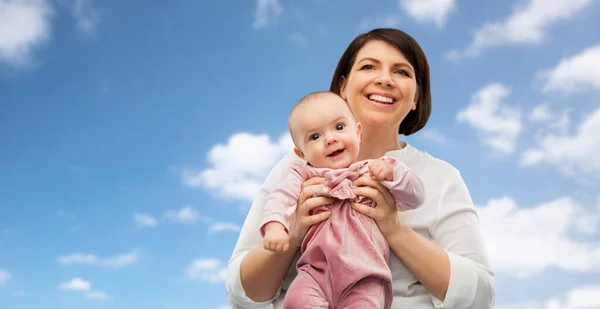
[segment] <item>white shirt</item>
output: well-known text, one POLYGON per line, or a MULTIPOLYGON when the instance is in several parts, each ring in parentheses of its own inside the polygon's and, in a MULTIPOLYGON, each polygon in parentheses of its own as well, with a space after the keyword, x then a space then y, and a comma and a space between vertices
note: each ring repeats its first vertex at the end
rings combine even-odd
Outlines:
MULTIPOLYGON (((417 280, 391 250, 389 263, 392 275, 393 295, 392 309, 430 309, 434 308, 471 309, 484 309, 491 308, 495 298, 494 275, 489 264, 479 225, 479 220, 467 188, 458 170, 451 165, 407 144, 403 149, 386 152, 387 156, 394 157, 403 162, 421 177, 425 190, 425 201, 419 208, 398 213, 402 222, 447 252, 451 266, 449 286, 443 303, 431 295, 417 280)), ((259 227, 267 196, 277 183, 283 180, 287 174, 289 165, 292 160, 300 160, 293 154, 289 154, 276 164, 266 179, 250 209, 228 265, 226 280, 226 295, 233 309, 273 308, 282 309, 285 291, 296 275, 294 259, 281 288, 269 302, 254 302, 246 296, 240 281, 240 266, 243 259, 249 251, 264 244, 259 232, 259 227)))

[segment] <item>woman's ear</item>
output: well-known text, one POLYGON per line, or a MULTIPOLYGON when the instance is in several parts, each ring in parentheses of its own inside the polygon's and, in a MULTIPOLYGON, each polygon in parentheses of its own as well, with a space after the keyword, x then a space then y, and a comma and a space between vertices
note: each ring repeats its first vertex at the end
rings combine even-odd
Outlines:
POLYGON ((415 94, 415 95, 411 109, 412 110, 416 110, 416 108, 418 103, 419 97, 419 90, 417 87, 415 94))

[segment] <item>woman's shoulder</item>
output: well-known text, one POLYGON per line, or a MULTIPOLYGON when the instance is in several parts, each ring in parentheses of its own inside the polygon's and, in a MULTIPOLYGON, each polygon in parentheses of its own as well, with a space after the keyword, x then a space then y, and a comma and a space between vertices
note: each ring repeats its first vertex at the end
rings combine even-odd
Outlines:
POLYGON ((263 184, 263 188, 268 190, 276 186, 280 182, 285 179, 288 174, 291 167, 296 164, 303 162, 298 156, 291 152, 282 157, 271 169, 266 178, 263 184))
POLYGON ((387 155, 392 156, 399 160, 403 161, 404 163, 410 167, 414 166, 417 167, 427 167, 428 170, 434 171, 438 173, 448 174, 452 174, 458 172, 458 169, 451 164, 449 162, 434 156, 427 152, 419 149, 407 143, 404 148, 388 152, 387 155))
POLYGON ((410 168, 423 176, 429 176, 434 177, 437 179, 455 179, 458 175, 460 178, 460 172, 455 166, 444 160, 434 156, 427 152, 419 149, 409 144, 407 144, 403 149, 395 151, 388 152, 388 155, 396 158, 402 161, 410 168))

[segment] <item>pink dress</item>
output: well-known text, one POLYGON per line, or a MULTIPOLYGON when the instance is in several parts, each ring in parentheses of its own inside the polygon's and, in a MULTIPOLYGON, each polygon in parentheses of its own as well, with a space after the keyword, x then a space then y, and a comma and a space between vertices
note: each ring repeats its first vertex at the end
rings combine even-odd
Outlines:
MULTIPOLYGON (((311 226, 301 245, 301 256, 296 266, 298 274, 290 286, 285 296, 284 305, 285 309, 309 308, 390 308, 392 299, 391 274, 387 263, 389 256, 389 247, 373 219, 351 208, 348 202, 355 201, 367 205, 374 206, 373 200, 354 195, 352 182, 368 171, 368 163, 372 160, 365 160, 354 163, 347 168, 340 169, 316 168, 299 161, 294 162, 290 167, 290 174, 269 194, 260 230, 264 237, 264 224, 273 221, 281 222, 289 231, 290 217, 294 212, 303 181, 316 176, 324 177, 329 183, 330 189, 329 193, 320 195, 333 197, 337 200, 327 207, 331 210, 331 217, 318 224, 311 226)), ((394 180, 381 182, 394 196, 398 210, 402 211, 416 208, 424 201, 423 186, 419 177, 415 174, 402 162, 390 157, 383 158, 394 164, 394 180)))

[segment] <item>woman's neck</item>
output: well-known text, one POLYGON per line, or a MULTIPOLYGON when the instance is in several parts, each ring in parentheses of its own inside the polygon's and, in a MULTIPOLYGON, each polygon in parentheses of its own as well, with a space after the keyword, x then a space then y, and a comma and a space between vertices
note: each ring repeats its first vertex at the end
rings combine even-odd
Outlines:
POLYGON ((391 130, 385 127, 377 128, 363 126, 359 156, 358 160, 374 159, 385 155, 385 153, 389 151, 401 149, 406 146, 406 142, 400 142, 398 138, 397 130, 391 130))

